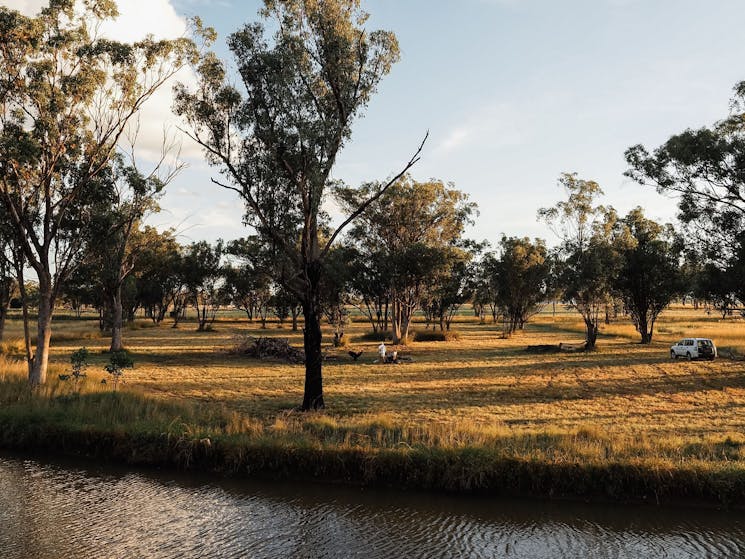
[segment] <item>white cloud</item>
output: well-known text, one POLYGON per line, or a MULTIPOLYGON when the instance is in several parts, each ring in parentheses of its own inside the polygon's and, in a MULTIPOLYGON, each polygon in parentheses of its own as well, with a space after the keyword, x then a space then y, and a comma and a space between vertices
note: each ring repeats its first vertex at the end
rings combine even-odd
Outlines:
POLYGON ((480 107, 464 118, 444 135, 444 139, 434 148, 435 155, 448 155, 463 150, 475 147, 492 150, 507 147, 527 144, 535 132, 535 120, 534 111, 509 103, 495 103, 480 107))
MULTIPOLYGON (((173 39, 184 36, 187 32, 187 21, 176 12, 171 0, 119 0, 118 4, 120 15, 116 20, 107 22, 102 26, 101 33, 110 39, 126 42, 133 42, 151 35, 156 39, 173 39)), ((170 136, 182 137, 177 128, 179 121, 172 113, 172 87, 178 81, 193 85, 195 79, 190 69, 182 69, 156 92, 143 106, 136 124, 138 130, 136 148, 138 159, 156 161, 160 158, 164 133, 165 129, 170 136)), ((48 0, 0 0, 8 8, 18 10, 27 15, 35 15, 40 9, 48 4, 48 0)), ((187 138, 183 138, 181 156, 185 158, 201 158, 201 150, 187 138)))
POLYGON ((26 15, 34 15, 39 12, 42 7, 48 5, 48 1, 42 0, 3 0, 1 5, 13 10, 17 10, 26 15))
MULTIPOLYGON (((118 4, 120 15, 115 22, 106 23, 104 30, 105 34, 111 38, 122 41, 132 41, 140 39, 148 34, 152 34, 157 38, 167 39, 182 36, 186 29, 186 21, 179 16, 169 0, 119 0, 118 4)), ((48 0, 2 0, 2 5, 13 10, 17 10, 26 15, 36 15, 41 8, 48 5, 48 0)))

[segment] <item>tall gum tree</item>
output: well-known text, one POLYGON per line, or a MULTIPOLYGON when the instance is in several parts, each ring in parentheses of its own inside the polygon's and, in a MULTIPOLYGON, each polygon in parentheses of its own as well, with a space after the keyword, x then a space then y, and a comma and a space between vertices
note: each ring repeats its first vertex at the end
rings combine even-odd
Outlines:
POLYGON ((695 241, 710 259, 725 260, 734 255, 745 231, 745 81, 736 85, 729 116, 711 126, 686 130, 674 135, 651 152, 641 144, 630 147, 624 154, 629 167, 625 174, 640 184, 655 187, 658 192, 677 199, 680 221, 687 226, 688 241, 695 241))
POLYGON ((147 255, 146 244, 153 236, 141 233, 140 224, 145 217, 159 211, 158 201, 166 186, 184 166, 165 140, 159 162, 146 174, 137 168, 133 145, 129 163, 122 157, 116 157, 112 163, 110 172, 106 173, 108 180, 102 181, 102 193, 97 204, 93 207, 90 231, 93 240, 86 255, 86 260, 93 260, 98 266, 102 289, 106 298, 106 304, 111 324, 111 352, 124 350, 123 337, 123 286, 133 275, 147 255), (169 152, 176 156, 173 162, 166 162, 169 152))
POLYGON ((573 306, 581 316, 585 325, 585 349, 594 349, 598 337, 600 315, 610 300, 613 279, 617 270, 617 260, 612 241, 612 230, 617 220, 614 209, 596 205, 596 199, 604 193, 596 182, 581 179, 574 173, 563 173, 558 182, 568 196, 553 207, 539 209, 538 217, 546 222, 552 230, 561 240, 559 251, 561 258, 557 280, 563 294, 564 301, 573 306))
POLYGON ((330 235, 319 235, 321 210, 338 154, 350 137, 353 123, 362 114, 380 82, 400 56, 395 34, 385 31, 365 31, 367 17, 358 0, 266 0, 259 16, 274 29, 270 33, 261 22, 249 23, 229 37, 228 44, 236 63, 243 92, 229 83, 224 64, 213 54, 204 55, 195 68, 200 80, 194 91, 184 86, 177 87, 175 112, 185 118, 192 138, 203 147, 210 163, 221 170, 222 178, 212 181, 239 194, 246 207, 246 221, 268 245, 283 253, 291 263, 292 273, 283 279, 284 286, 301 301, 304 318, 305 384, 301 410, 324 408, 322 373, 321 330, 322 301, 321 290, 324 261, 338 234, 418 160, 424 141, 399 173, 368 196, 330 235))
POLYGON ((30 382, 35 385, 45 383, 54 307, 63 285, 86 249, 86 228, 90 219, 90 204, 96 198, 97 178, 107 167, 128 124, 147 100, 185 63, 196 59, 197 54, 194 42, 186 38, 163 41, 148 38, 131 44, 112 41, 98 35, 102 22, 117 17, 117 4, 112 0, 54 0, 35 17, 26 17, 15 11, 0 7, 0 202, 4 205, 26 264, 38 278, 40 295, 35 352, 31 351, 30 336, 26 335, 30 382))
POLYGON ((680 263, 680 243, 675 243, 675 234, 671 225, 663 226, 645 217, 642 209, 638 207, 617 223, 614 244, 619 257, 620 269, 614 280, 614 287, 622 299, 635 327, 640 334, 642 344, 651 344, 653 336, 655 324, 660 313, 678 296, 685 292, 685 285, 680 263))
MULTIPOLYGON (((455 253, 459 251, 465 226, 472 223, 472 216, 477 210, 476 205, 468 201, 466 194, 438 180, 418 182, 407 176, 398 180, 374 203, 367 207, 356 226, 350 231, 350 237, 363 253, 371 256, 380 254, 384 273, 383 281, 388 288, 390 299, 390 321, 393 344, 407 344, 412 315, 420 305, 426 288, 432 285, 439 272, 446 269, 456 260, 455 253)), ((337 188, 336 197, 341 206, 349 209, 361 206, 361 201, 379 189, 379 185, 370 182, 359 189, 337 188)))

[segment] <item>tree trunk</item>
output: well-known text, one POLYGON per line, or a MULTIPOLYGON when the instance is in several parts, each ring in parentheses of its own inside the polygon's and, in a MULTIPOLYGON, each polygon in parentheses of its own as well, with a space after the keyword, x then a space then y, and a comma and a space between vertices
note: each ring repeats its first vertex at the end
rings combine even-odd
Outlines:
POLYGON ((394 299, 391 305, 391 322, 392 342, 395 346, 401 343, 402 335, 402 326, 401 307, 400 303, 396 300, 394 294, 394 299))
POLYGON ((586 349, 593 349, 595 348, 598 335, 598 327, 597 323, 591 320, 585 320, 586 330, 586 349))
POLYGON ((32 365, 31 342, 30 328, 29 307, 28 295, 26 290, 23 269, 23 264, 19 263, 17 270, 18 286, 21 297, 24 338, 24 346, 27 362, 29 374, 30 376, 32 365))
POLYGON ((46 293, 40 293, 37 328, 37 342, 36 347, 32 361, 29 376, 29 381, 34 387, 46 383, 51 334, 51 328, 53 308, 53 297, 47 288, 46 293))
POLYGON ((401 343, 402 337, 402 331, 400 322, 396 319, 392 318, 391 322, 392 344, 397 345, 401 343))
POLYGON ((298 328, 298 317, 299 313, 297 308, 294 308, 292 312, 292 330, 297 332, 298 328))
MULTIPOLYGON (((312 300, 303 304, 304 324, 305 376, 304 396, 301 409, 304 411, 320 409, 324 408, 322 376, 322 337, 319 307, 316 301, 312 300)), ((311 295, 311 299, 317 298, 311 295)))
POLYGON ((206 302, 200 310, 200 305, 197 300, 195 306, 197 317, 198 324, 197 331, 200 332, 206 331, 205 330, 207 322, 207 309, 206 302))
POLYGON ((7 315, 10 304, 12 286, 12 282, 8 276, 0 284, 0 341, 4 340, 3 339, 4 332, 7 315))
POLYGON ((641 344, 650 344, 652 340, 652 330, 653 326, 650 326, 649 322, 648 322, 646 313, 644 313, 639 315, 638 322, 638 330, 641 336, 641 344))
POLYGON ((123 326, 123 313, 121 291, 121 284, 115 288, 111 301, 112 307, 112 330, 110 352, 120 351, 123 350, 123 338, 122 334, 123 326))
POLYGON ((410 313, 404 313, 401 320, 400 333, 400 338, 399 343, 402 345, 407 345, 409 336, 409 332, 411 321, 411 317, 410 313))
POLYGON ((155 321, 157 324, 161 324, 165 318, 166 315, 168 311, 169 305, 170 304, 166 304, 158 307, 157 315, 155 321))
POLYGON ((0 342, 3 340, 6 321, 9 305, 9 301, 2 301, 0 304, 0 342))

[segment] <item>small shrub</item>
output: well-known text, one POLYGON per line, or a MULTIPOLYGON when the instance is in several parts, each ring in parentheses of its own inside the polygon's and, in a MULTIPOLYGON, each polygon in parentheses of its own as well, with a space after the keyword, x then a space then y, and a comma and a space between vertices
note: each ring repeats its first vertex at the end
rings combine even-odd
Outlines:
POLYGON ((448 341, 458 340, 460 336, 459 332, 454 330, 445 331, 431 330, 426 330, 422 331, 420 330, 414 332, 412 339, 416 342, 448 341))
POLYGON ((81 378, 86 376, 85 371, 89 364, 88 362, 89 352, 86 347, 82 347, 71 354, 70 360, 72 366, 72 370, 71 374, 77 384, 81 378))
POLYGON ((106 364, 104 368, 113 378, 114 382, 114 390, 116 390, 121 377, 123 375, 124 369, 133 367, 134 363, 126 351, 122 350, 111 353, 109 364, 106 364))

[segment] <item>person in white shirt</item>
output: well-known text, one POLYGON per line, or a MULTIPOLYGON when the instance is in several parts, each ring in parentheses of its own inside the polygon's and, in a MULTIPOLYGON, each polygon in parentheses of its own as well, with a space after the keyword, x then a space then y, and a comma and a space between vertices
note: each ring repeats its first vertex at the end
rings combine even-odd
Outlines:
POLYGON ((381 363, 385 363, 386 357, 386 347, 384 342, 381 342, 381 343, 378 348, 378 352, 380 361, 381 363))

